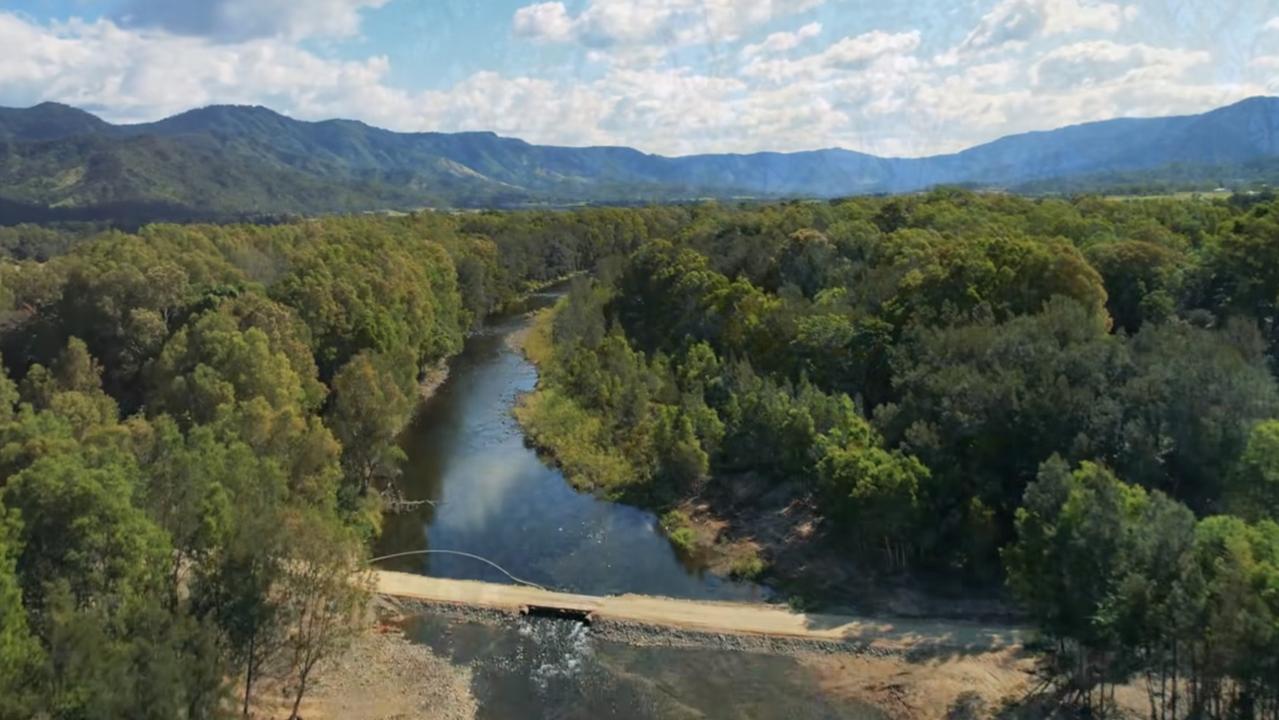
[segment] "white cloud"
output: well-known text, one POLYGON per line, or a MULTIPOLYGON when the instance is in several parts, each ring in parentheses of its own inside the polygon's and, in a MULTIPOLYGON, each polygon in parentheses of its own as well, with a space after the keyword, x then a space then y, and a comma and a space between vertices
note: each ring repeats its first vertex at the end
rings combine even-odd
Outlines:
POLYGON ((520 8, 515 14, 512 21, 515 34, 549 42, 567 42, 573 36, 574 24, 562 2, 545 2, 520 8))
POLYGON ((842 38, 820 52, 794 59, 778 59, 756 58, 746 63, 741 70, 743 75, 765 81, 776 83, 792 82, 798 79, 816 79, 827 76, 836 71, 857 70, 883 58, 898 58, 899 62, 913 62, 909 55, 921 44, 920 32, 890 33, 876 30, 856 36, 842 38))
POLYGON ((516 34, 544 42, 576 42, 593 47, 608 47, 616 45, 659 44, 691 45, 712 42, 732 42, 747 30, 764 25, 776 19, 805 12, 823 4, 826 0, 589 0, 585 8, 574 17, 562 2, 545 2, 519 8, 513 17, 516 34))
POLYGON ((508 77, 492 72, 479 72, 446 90, 426 92, 414 100, 415 112, 406 120, 418 129, 451 131, 466 130, 489 130, 539 143, 581 145, 610 143, 611 136, 599 127, 601 119, 606 117, 613 102, 588 85, 570 85, 531 77, 508 77))
POLYGON ((281 37, 293 39, 315 36, 351 36, 359 31, 362 10, 383 7, 389 0, 129 0, 115 18, 122 26, 156 28, 179 34, 209 37, 225 41, 235 41, 268 37, 281 37))
POLYGON ((1264 30, 1275 31, 1279 31, 1279 16, 1276 16, 1268 21, 1263 27, 1264 30))
POLYGON ((310 116, 360 107, 385 119, 403 100, 403 94, 381 84, 389 66, 386 57, 376 56, 360 61, 330 61, 278 39, 261 39, 229 44, 160 32, 124 29, 105 19, 93 22, 73 21, 41 27, 12 14, 0 13, 0 45, 21 61, 0 63, 0 86, 5 104, 28 104, 50 99, 102 111, 113 119, 123 121, 147 120, 210 103, 263 103, 310 116))
POLYGON ((771 34, 760 43, 748 45, 742 50, 742 57, 748 59, 762 55, 766 55, 782 53, 792 50, 811 38, 817 37, 822 32, 822 25, 818 22, 811 22, 793 32, 779 32, 771 34))
POLYGON ((1083 86, 1092 86, 1122 82, 1131 74, 1137 74, 1148 81, 1175 81, 1183 77, 1190 69, 1211 62, 1211 54, 1204 51, 1183 51, 1140 44, 1123 45, 1109 41, 1088 41, 1061 46, 1043 55, 1031 66, 1030 75, 1033 86, 1057 90, 1083 86))
POLYGON ((961 45, 961 49, 978 50, 1027 41, 1039 36, 1052 36, 1083 30, 1092 30, 1114 33, 1124 22, 1134 19, 1138 12, 1135 6, 1089 0, 1003 0, 983 16, 961 45))
POLYGON ((839 68, 854 67, 880 56, 902 54, 912 51, 920 45, 921 37, 918 31, 892 34, 877 30, 854 37, 841 39, 818 56, 826 66, 839 68))

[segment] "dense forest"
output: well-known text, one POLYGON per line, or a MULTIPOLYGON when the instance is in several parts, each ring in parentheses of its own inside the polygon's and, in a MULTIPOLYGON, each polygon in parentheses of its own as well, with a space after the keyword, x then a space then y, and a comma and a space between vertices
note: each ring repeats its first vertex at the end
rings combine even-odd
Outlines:
MULTIPOLYGON (((1155 717, 1274 717, 1279 711, 1279 525, 1279 400, 1275 372, 1279 365, 1279 205, 1267 196, 1238 196, 1233 200, 1039 200, 942 190, 919 196, 693 210, 686 224, 577 284, 529 347, 543 368, 543 385, 518 411, 533 438, 550 449, 581 484, 670 511, 664 523, 677 542, 689 542, 688 498, 714 509, 789 489, 814 510, 826 544, 872 572, 949 574, 976 584, 1005 582, 1045 634, 1046 669, 1083 704, 1101 712, 1116 682, 1142 681, 1155 717)), ((772 558, 735 565, 744 576, 758 574, 772 558)))
MULTIPOLYGON (((422 373, 459 349, 467 332, 531 287, 589 269, 527 342, 543 380, 516 412, 534 441, 551 452, 578 485, 662 511, 674 542, 688 539, 679 510, 696 497, 712 506, 746 487, 748 502, 784 490, 809 508, 822 544, 872 574, 947 574, 984 587, 1003 585, 1042 629, 1045 670, 1086 705, 1103 710, 1116 683, 1142 682, 1156 717, 1276 717, 1279 706, 1279 386, 1279 203, 1263 195, 1221 200, 1042 200, 941 189, 925 195, 760 205, 345 217, 271 225, 151 225, 134 232, 28 227, 0 229, 0 717, 213 717, 245 709, 267 675, 301 698, 314 665, 348 637, 367 590, 345 579, 360 571, 403 456, 395 441, 413 406, 422 373)), ((742 575, 781 574, 768 553, 733 570, 742 575)))
POLYGON ((317 662, 340 647, 362 615, 368 588, 357 582, 386 494, 394 494, 400 452, 395 440, 417 397, 416 381, 423 369, 459 350, 466 331, 529 286, 592 265, 598 256, 626 253, 648 235, 672 232, 678 219, 604 210, 554 214, 342 218, 274 226, 148 226, 136 234, 108 232, 86 237, 83 228, 7 228, 0 236, 0 340, 4 369, 0 376, 0 718, 205 718, 248 709, 267 675, 299 699, 317 662))

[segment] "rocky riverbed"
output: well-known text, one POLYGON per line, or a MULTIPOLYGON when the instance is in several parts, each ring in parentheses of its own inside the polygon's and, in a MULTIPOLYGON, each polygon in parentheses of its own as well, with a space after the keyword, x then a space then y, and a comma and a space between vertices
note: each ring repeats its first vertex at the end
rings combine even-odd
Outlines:
MULTIPOLYGON (((309 691, 301 709, 304 720, 471 720, 476 717, 478 704, 472 692, 472 675, 470 670, 436 654, 427 646, 410 641, 397 626, 379 622, 342 654, 319 667, 313 688, 309 691)), ((287 717, 287 709, 282 713, 271 713, 269 717, 287 717)))

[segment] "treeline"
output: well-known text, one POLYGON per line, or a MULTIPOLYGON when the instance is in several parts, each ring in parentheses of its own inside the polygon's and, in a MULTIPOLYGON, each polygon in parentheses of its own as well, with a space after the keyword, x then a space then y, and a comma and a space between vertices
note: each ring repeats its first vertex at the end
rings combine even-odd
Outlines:
POLYGON ((992 583, 1005 578, 1052 638, 1054 665, 1072 690, 1098 707, 1114 682, 1145 676, 1158 716, 1275 716, 1279 635, 1273 515, 1279 508, 1279 394, 1274 373, 1279 364, 1279 206, 1272 199, 1108 201, 1099 199, 1035 200, 946 190, 918 196, 742 208, 698 207, 682 227, 576 287, 545 330, 543 388, 520 409, 523 422, 581 481, 665 507, 694 496, 712 498, 749 477, 800 488, 811 497, 832 544, 880 571, 928 570, 992 583))
POLYGON ((35 260, 42 261, 67 253, 78 244, 107 229, 107 226, 91 223, 65 223, 58 225, 17 224, 13 225, 0 225, 0 257, 18 261, 25 260, 35 260))
POLYGON ((1013 189, 1019 193, 1037 195, 1064 195, 1085 193, 1139 196, 1162 195, 1178 193, 1210 193, 1219 189, 1224 189, 1237 194, 1272 193, 1275 186, 1279 184, 1279 162, 1271 156, 1240 163, 1221 165, 1191 165, 1175 163, 1152 169, 1093 173, 1077 176, 1039 180, 1019 184, 1013 189))
POLYGON ((419 373, 459 349, 467 331, 530 285, 587 268, 600 256, 632 251, 656 228, 675 227, 681 211, 338 218, 269 226, 148 226, 136 234, 109 232, 67 243, 65 234, 28 227, 3 234, 24 249, 0 268, 0 718, 206 718, 248 712, 266 677, 300 701, 316 663, 342 646, 361 620, 367 590, 357 582, 370 540, 378 533, 383 496, 394 492, 401 454, 395 440, 416 399, 419 373))

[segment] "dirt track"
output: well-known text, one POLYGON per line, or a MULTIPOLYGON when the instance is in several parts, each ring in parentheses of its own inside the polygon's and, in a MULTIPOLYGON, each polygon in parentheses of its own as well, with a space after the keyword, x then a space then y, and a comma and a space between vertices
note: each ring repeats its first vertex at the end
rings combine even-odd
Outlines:
POLYGON ((762 636, 825 643, 837 643, 889 653, 952 650, 974 651, 1003 649, 1020 645, 1024 634, 1018 627, 944 620, 888 620, 836 615, 798 613, 777 605, 696 601, 634 595, 600 597, 554 592, 523 586, 440 579, 395 572, 377 572, 377 589, 380 594, 435 604, 454 605, 516 613, 531 607, 554 609, 589 615, 593 621, 650 626, 713 634, 762 636))

